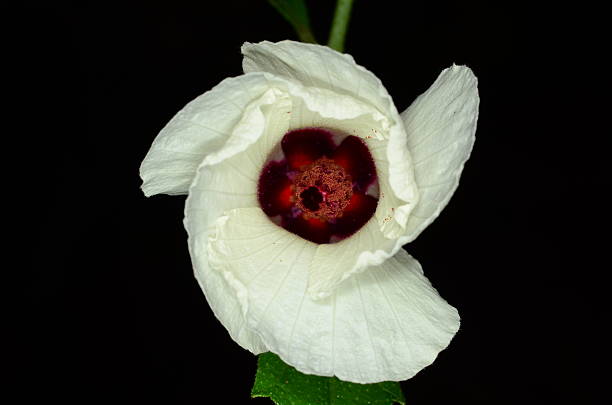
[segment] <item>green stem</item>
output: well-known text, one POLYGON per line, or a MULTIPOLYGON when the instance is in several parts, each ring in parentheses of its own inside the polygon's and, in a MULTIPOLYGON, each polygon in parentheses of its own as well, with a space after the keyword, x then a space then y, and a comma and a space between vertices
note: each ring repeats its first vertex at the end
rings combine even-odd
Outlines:
POLYGON ((337 0, 335 12, 333 20, 329 38, 328 46, 340 52, 344 51, 345 38, 353 2, 353 0, 337 0))

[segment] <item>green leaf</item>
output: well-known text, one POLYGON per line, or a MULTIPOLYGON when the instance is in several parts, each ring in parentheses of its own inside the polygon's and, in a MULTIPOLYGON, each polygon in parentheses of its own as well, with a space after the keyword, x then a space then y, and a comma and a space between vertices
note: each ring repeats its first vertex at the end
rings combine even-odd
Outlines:
POLYGON ((390 405, 394 403, 405 404, 405 399, 398 382, 384 382, 372 384, 359 384, 342 381, 335 377, 324 377, 302 374, 292 367, 286 364, 276 355, 272 353, 264 353, 259 356, 258 367, 253 388, 251 393, 251 397, 269 397, 278 405, 358 405, 362 404, 379 405, 390 405))
POLYGON ((271 5, 292 25, 302 42, 317 43, 311 29, 310 24, 307 7, 304 0, 267 0, 271 5))

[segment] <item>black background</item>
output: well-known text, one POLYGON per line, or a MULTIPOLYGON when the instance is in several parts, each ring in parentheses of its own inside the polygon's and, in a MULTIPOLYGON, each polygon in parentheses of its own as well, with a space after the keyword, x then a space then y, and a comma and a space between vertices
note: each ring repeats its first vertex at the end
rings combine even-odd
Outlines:
MULTIPOLYGON (((182 224, 184 197, 157 196, 146 200, 140 191, 138 168, 158 130, 186 103, 227 77, 241 74, 240 45, 245 41, 296 39, 289 25, 263 1, 202 2, 157 4, 129 2, 118 8, 107 7, 3 9, 3 37, 7 83, 12 90, 5 113, 4 160, 17 159, 6 173, 5 197, 18 208, 6 213, 20 223, 10 239, 25 250, 11 271, 20 277, 19 297, 9 308, 15 316, 18 344, 15 348, 16 403, 60 399, 64 402, 151 404, 268 403, 266 399, 249 400, 257 359, 234 343, 215 319, 193 277, 182 224)), ((401 385, 410 404, 595 403, 608 336, 601 328, 609 322, 602 276, 611 266, 597 258, 609 240, 604 219, 610 182, 604 141, 610 131, 595 124, 609 106, 603 87, 607 67, 599 58, 605 52, 601 12, 583 3, 571 6, 467 1, 449 3, 411 1, 404 9, 396 2, 356 0, 346 50, 383 81, 401 112, 453 62, 470 66, 478 76, 481 101, 477 141, 458 190, 443 214, 406 249, 422 263, 426 274, 442 296, 461 311, 462 329, 435 363, 401 385)), ((332 2, 311 1, 311 15, 319 41, 325 40, 333 9, 332 2)))

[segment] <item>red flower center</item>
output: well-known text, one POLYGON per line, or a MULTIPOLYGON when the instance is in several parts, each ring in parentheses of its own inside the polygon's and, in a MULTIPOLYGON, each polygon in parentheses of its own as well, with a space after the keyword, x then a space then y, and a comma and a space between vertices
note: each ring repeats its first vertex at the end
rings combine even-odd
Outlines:
POLYGON ((285 159, 270 161, 263 169, 259 179, 258 190, 258 199, 263 210, 275 223, 307 240, 317 243, 333 243, 348 237, 361 228, 374 214, 378 200, 376 168, 368 148, 360 138, 353 136, 342 136, 320 128, 304 128, 287 133, 283 138, 280 145, 285 159))
POLYGON ((306 218, 316 218, 322 220, 328 220, 342 216, 344 210, 349 203, 353 192, 352 180, 342 167, 338 165, 332 160, 323 156, 308 166, 303 167, 302 171, 297 175, 293 183, 296 206, 303 211, 306 218))

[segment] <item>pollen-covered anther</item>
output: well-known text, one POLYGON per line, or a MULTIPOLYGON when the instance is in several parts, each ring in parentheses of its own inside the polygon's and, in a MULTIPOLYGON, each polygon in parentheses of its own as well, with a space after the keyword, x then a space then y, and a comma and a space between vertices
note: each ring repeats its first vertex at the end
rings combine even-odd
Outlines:
POLYGON ((353 186, 351 176, 340 166, 331 159, 322 157, 304 168, 295 178, 294 183, 294 191, 293 198, 298 208, 303 211, 306 219, 315 218, 325 221, 342 216, 344 210, 348 205, 353 194, 353 186))

